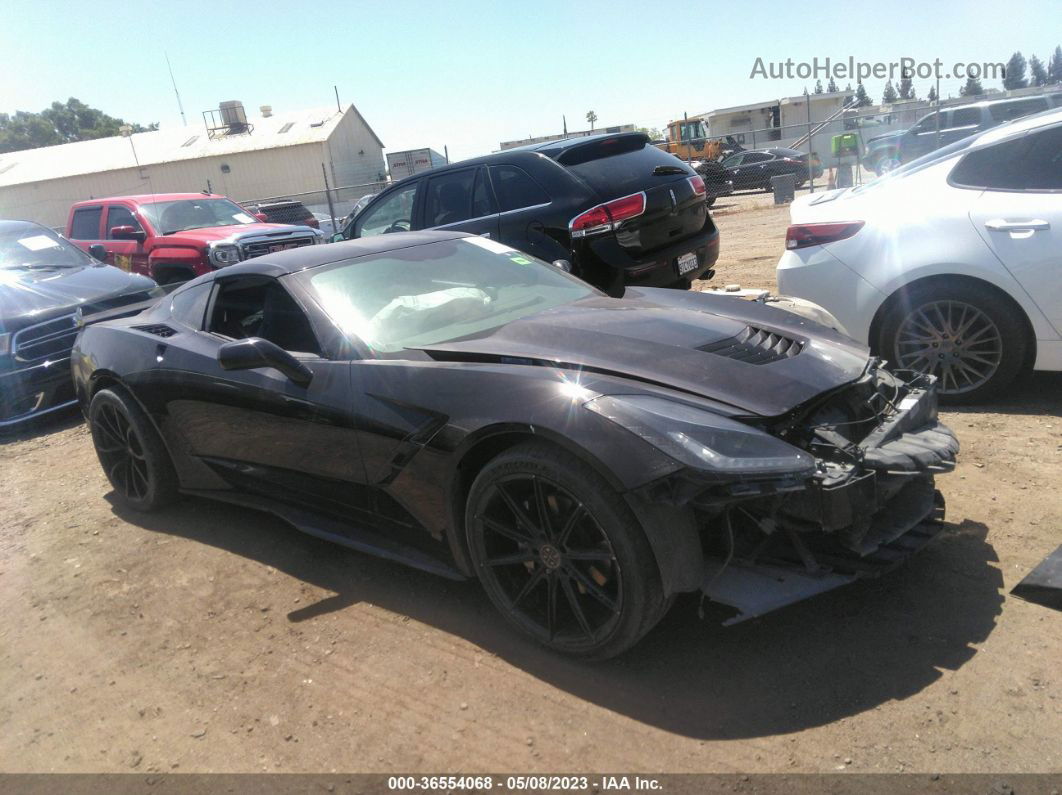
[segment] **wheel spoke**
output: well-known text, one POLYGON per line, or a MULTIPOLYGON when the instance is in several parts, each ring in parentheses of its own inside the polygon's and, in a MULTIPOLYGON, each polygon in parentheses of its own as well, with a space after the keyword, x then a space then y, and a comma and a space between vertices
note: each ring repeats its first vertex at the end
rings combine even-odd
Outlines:
POLYGON ((509 527, 489 517, 483 516, 481 519, 485 526, 494 532, 507 538, 519 544, 528 545, 532 544, 533 540, 530 536, 521 533, 518 529, 509 527))
POLYGON ((567 540, 570 536, 573 529, 585 512, 585 509, 582 503, 577 503, 575 508, 568 517, 556 540, 557 546, 562 547, 567 543, 567 540))
POLYGON ((607 608, 614 613, 618 612, 616 602, 597 586, 598 585, 588 578, 573 565, 566 563, 564 566, 565 570, 582 586, 584 590, 596 599, 607 608))
POLYGON ((590 626, 589 622, 579 602, 578 597, 568 578, 561 578, 561 584, 570 607, 575 616, 578 623, 586 636, 591 639, 594 637, 594 633, 590 626))
POLYGON ((549 516, 548 506, 543 488, 541 479, 533 476, 532 481, 535 503, 539 521, 539 526, 547 539, 552 539, 553 533, 551 522, 549 516))
POLYGON ((518 604, 544 579, 546 570, 545 567, 539 566, 512 600, 510 606, 510 610, 515 610, 518 604))
POLYGON ((583 561, 610 562, 614 560, 614 556, 609 550, 567 550, 564 554, 565 559, 573 561, 583 561))
POLYGON ((502 566, 523 564, 534 560, 534 554, 531 550, 526 549, 507 555, 487 559, 485 562, 487 566, 502 566))
POLYGON ((495 490, 513 514, 518 524, 523 525, 525 529, 534 537, 538 537, 540 533, 540 529, 536 527, 534 523, 522 508, 505 489, 502 483, 496 483, 495 490))

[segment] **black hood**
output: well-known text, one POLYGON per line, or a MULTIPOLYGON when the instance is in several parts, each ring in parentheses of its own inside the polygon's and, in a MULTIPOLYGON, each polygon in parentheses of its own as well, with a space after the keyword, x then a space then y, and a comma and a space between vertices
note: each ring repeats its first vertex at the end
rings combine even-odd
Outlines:
POLYGON ((154 281, 142 275, 128 273, 112 266, 100 264, 80 266, 32 269, 0 269, 0 329, 10 332, 80 308, 86 314, 148 299, 150 291, 157 287, 154 281))
POLYGON ((791 313, 740 299, 660 289, 631 289, 623 299, 593 297, 524 318, 478 336, 427 346, 423 350, 439 358, 506 358, 569 365, 660 384, 730 405, 742 412, 767 417, 778 416, 823 393, 861 377, 870 357, 867 348, 837 333, 791 313))

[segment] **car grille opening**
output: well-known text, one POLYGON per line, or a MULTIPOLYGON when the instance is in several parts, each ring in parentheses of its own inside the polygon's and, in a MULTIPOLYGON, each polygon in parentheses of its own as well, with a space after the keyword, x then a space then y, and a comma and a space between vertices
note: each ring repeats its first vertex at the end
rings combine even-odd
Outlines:
POLYGON ((242 258, 247 259, 284 250, 314 244, 315 237, 301 236, 303 237, 286 237, 273 239, 255 240, 241 244, 242 258))
POLYGON ((13 339, 12 350, 17 361, 27 363, 45 360, 51 358, 62 358, 69 354, 78 330, 77 320, 73 313, 59 318, 30 326, 16 332, 13 339))
POLYGON ((154 324, 150 325, 142 325, 134 326, 131 328, 165 338, 173 336, 178 333, 175 329, 163 324, 154 324))
POLYGON ((748 325, 742 332, 732 337, 700 347, 699 350, 751 364, 762 365, 797 356, 803 348, 803 342, 772 331, 748 325))

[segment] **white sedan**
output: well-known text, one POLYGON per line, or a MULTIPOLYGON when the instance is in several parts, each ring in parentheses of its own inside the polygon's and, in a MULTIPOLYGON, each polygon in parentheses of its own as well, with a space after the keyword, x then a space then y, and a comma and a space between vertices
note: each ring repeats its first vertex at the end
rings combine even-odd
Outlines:
POLYGON ((995 396, 1023 369, 1062 370, 1062 111, 1053 110, 998 127, 931 153, 861 187, 805 196, 793 203, 785 251, 777 267, 778 291, 817 303, 835 315, 846 331, 898 367, 937 374, 943 398, 952 402, 973 402, 995 396))

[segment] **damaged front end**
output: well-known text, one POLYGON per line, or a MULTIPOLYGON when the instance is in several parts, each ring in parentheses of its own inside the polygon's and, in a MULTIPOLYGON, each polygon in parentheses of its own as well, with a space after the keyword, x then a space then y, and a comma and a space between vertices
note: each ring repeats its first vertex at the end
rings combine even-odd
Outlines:
MULTIPOLYGON (((750 453, 753 466, 728 479, 725 469, 689 467, 677 475, 646 487, 634 498, 637 502, 680 509, 696 528, 703 563, 698 586, 710 599, 733 607, 739 612, 725 623, 737 623, 865 577, 873 577, 891 569, 927 544, 943 527, 944 501, 934 486, 934 475, 952 471, 960 445, 954 434, 938 420, 934 377, 910 372, 889 373, 873 360, 861 379, 801 407, 771 425, 760 425, 761 435, 736 440, 730 453, 735 462, 749 463, 741 455, 750 453)), ((703 444, 700 457, 717 462, 720 456, 714 437, 703 444)), ((692 434, 670 432, 672 448, 692 434)), ((688 575, 684 584, 675 582, 676 590, 692 590, 688 575)), ((697 554, 687 546, 684 555, 697 554)))

